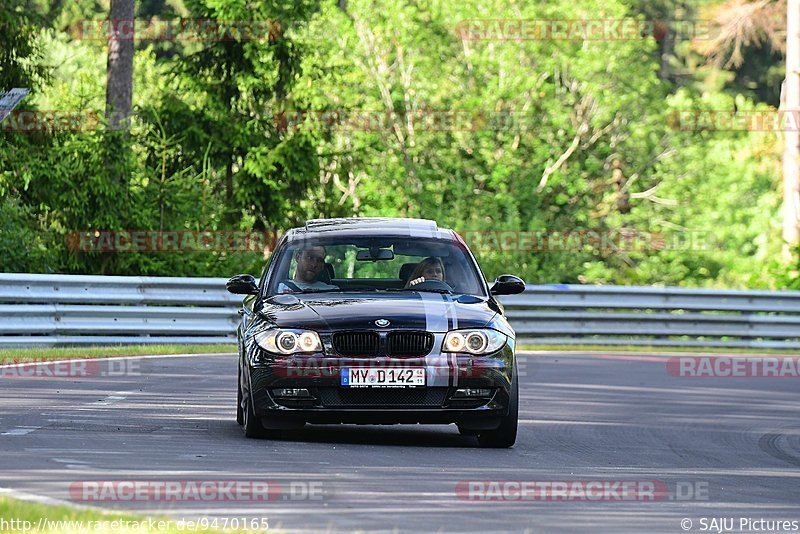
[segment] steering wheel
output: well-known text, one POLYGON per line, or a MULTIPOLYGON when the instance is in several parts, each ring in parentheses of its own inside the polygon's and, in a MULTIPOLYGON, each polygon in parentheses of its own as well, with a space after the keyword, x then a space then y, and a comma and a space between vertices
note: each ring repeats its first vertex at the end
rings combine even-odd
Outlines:
POLYGON ((426 280, 426 281, 415 284, 408 287, 407 289, 412 290, 418 289, 429 290, 441 290, 448 291, 452 292, 454 288, 447 283, 442 281, 436 280, 426 280))
POLYGON ((302 291, 299 286, 296 285, 292 280, 286 279, 281 282, 283 284, 293 291, 300 292, 302 291))

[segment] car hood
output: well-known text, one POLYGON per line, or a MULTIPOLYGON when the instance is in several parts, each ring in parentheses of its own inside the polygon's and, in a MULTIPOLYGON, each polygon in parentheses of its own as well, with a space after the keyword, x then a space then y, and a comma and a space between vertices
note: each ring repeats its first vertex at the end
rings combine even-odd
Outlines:
POLYGON ((426 330, 432 332, 445 332, 453 329, 486 327, 496 313, 483 298, 425 292, 371 293, 327 293, 288 295, 280 295, 267 299, 258 314, 274 326, 288 328, 305 328, 322 331, 381 328, 374 322, 382 318, 390 323, 383 328, 426 330))

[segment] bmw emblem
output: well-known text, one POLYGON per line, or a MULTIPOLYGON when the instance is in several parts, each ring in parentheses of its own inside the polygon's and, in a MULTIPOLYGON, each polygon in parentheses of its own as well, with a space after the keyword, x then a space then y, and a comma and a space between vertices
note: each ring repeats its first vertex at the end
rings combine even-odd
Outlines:
POLYGON ((386 319, 379 319, 375 321, 376 326, 381 327, 386 327, 390 325, 390 321, 386 319))

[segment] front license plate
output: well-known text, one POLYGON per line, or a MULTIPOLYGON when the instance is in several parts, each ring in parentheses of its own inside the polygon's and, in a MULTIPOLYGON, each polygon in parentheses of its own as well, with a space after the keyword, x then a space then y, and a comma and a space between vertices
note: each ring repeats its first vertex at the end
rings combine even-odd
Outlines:
POLYGON ((414 387, 425 386, 425 368, 382 369, 362 368, 341 368, 341 385, 347 387, 414 387))

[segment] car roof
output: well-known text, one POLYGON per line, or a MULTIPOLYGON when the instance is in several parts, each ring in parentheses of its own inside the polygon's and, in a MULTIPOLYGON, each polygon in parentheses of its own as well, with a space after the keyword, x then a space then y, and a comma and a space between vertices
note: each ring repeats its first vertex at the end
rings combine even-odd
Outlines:
POLYGON ((424 219, 371 217, 355 217, 349 218, 315 219, 307 221, 304 227, 295 228, 286 233, 289 240, 317 237, 322 238, 335 235, 344 237, 389 236, 454 240, 455 236, 452 230, 444 228, 439 228, 435 221, 424 219))

